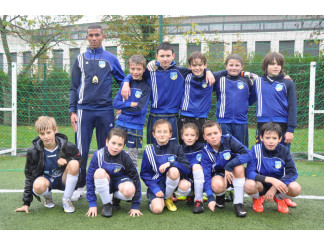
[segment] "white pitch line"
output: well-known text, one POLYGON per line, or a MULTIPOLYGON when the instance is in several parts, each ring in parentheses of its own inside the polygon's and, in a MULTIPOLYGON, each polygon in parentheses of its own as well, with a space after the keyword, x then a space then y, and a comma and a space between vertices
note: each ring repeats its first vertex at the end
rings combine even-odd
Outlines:
MULTIPOLYGON (((307 199, 320 200, 324 200, 324 196, 305 195, 301 195, 293 198, 302 199, 307 199)), ((4 189, 0 189, 0 193, 21 193, 25 190, 19 190, 15 189, 17 190, 4 189)), ((53 193, 63 193, 63 191, 59 190, 52 190, 53 193)), ((142 192, 142 195, 146 195, 146 192, 142 192)), ((248 197, 248 195, 246 194, 243 196, 248 197)))

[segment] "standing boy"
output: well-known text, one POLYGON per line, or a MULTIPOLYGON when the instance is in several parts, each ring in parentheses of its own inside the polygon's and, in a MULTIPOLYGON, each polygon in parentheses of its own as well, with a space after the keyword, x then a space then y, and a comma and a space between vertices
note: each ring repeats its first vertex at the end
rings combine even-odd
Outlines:
POLYGON ((216 206, 219 208, 225 208, 225 192, 229 184, 233 184, 234 190, 234 201, 233 201, 235 212, 238 217, 246 217, 246 212, 243 204, 245 177, 245 169, 243 164, 251 160, 251 154, 247 147, 246 147, 234 137, 229 135, 222 135, 222 131, 220 125, 216 122, 208 119, 203 126, 203 134, 204 138, 207 142, 202 151, 201 162, 203 169, 205 181, 204 188, 208 198, 208 208, 214 212, 216 206), (217 196, 215 201, 214 192, 217 196))
POLYGON ((122 82, 125 76, 123 71, 117 58, 102 47, 102 43, 105 37, 100 25, 95 24, 89 26, 87 32, 87 38, 90 47, 86 52, 77 56, 72 71, 70 93, 70 101, 69 110, 71 119, 71 123, 76 134, 76 144, 84 160, 81 169, 81 180, 78 184, 78 189, 73 193, 72 201, 75 201, 84 196, 84 190, 88 155, 94 127, 96 129, 97 147, 99 149, 105 146, 105 140, 110 129, 114 127, 114 113, 112 105, 112 75, 118 83, 122 82))
POLYGON ((247 179, 245 185, 245 192, 253 198, 253 210, 256 212, 263 212, 263 205, 264 200, 271 201, 275 200, 279 212, 284 213, 288 213, 289 211, 288 206, 296 208, 297 204, 288 198, 300 195, 301 191, 301 187, 296 181, 298 175, 295 164, 289 150, 286 146, 279 144, 282 139, 282 130, 279 124, 272 122, 267 122, 260 129, 260 137, 262 142, 253 146, 251 150, 252 158, 250 162, 248 162, 246 173, 247 179))
POLYGON ((143 79, 143 74, 145 70, 146 66, 146 61, 144 57, 140 55, 133 55, 129 60, 129 70, 132 77, 132 81, 130 83, 131 93, 130 97, 126 100, 122 98, 120 89, 114 100, 113 104, 113 108, 121 110, 121 111, 116 122, 116 128, 122 128, 127 132, 127 136, 126 145, 128 148, 128 152, 137 170, 138 167, 137 161, 138 153, 138 148, 142 148, 143 128, 145 121, 151 88, 149 84, 143 79))
POLYGON ((24 205, 20 208, 19 208, 14 211, 24 211, 29 214, 29 207, 33 199, 33 194, 39 202, 42 195, 45 200, 44 206, 48 208, 54 208, 51 189, 56 189, 63 190, 64 192, 62 200, 62 206, 65 213, 73 213, 75 209, 71 202, 71 197, 78 180, 79 170, 82 163, 82 158, 78 150, 74 144, 70 143, 65 135, 58 133, 55 119, 51 117, 42 116, 35 122, 35 126, 38 136, 33 141, 33 145, 28 149, 25 170, 25 175, 26 177, 23 198, 24 205))
POLYGON ((176 189, 183 196, 187 196, 191 190, 191 183, 187 177, 190 171, 190 165, 183 152, 181 146, 169 140, 172 136, 172 128, 170 122, 164 119, 160 119, 153 124, 153 136, 156 140, 156 143, 148 146, 144 151, 140 175, 143 181, 148 188, 147 191, 147 196, 150 209, 154 214, 161 214, 165 205, 171 211, 176 211, 177 209, 172 200, 171 197, 173 193, 176 189))

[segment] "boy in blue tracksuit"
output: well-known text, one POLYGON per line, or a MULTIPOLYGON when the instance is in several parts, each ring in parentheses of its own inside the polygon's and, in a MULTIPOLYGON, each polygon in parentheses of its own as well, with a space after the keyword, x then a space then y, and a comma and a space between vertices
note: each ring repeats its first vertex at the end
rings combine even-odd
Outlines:
MULTIPOLYGON (((172 45, 167 42, 163 42, 158 46, 156 55, 158 63, 154 63, 154 71, 145 70, 144 77, 151 86, 151 91, 150 102, 151 100, 150 111, 147 127, 147 143, 150 144, 156 141, 152 135, 152 129, 155 122, 161 118, 168 120, 172 126, 172 136, 170 140, 178 143, 178 115, 180 104, 184 91, 184 80, 186 76, 191 71, 187 68, 177 66, 174 61, 175 55, 172 45)), ((129 74, 125 79, 122 92, 123 96, 126 100, 129 93, 128 83, 131 79, 129 74), (125 91, 126 96, 125 97, 123 91, 125 91)), ((207 71, 207 81, 214 82, 214 77, 210 71, 207 71)), ((150 65, 151 61, 148 65, 148 68, 150 65)))
POLYGON ((110 129, 114 127, 114 113, 112 105, 112 76, 118 83, 122 82, 125 76, 123 71, 117 58, 102 47, 102 43, 104 37, 101 26, 95 24, 88 27, 87 34, 87 38, 90 47, 87 51, 77 56, 73 68, 71 78, 69 109, 72 125, 75 132, 76 140, 76 144, 84 160, 81 169, 81 180, 78 184, 78 188, 73 194, 72 201, 75 201, 84 195, 83 187, 85 186, 86 171, 89 149, 94 128, 96 128, 97 145, 99 149, 105 146, 105 140, 110 129))
POLYGON ((172 134, 172 128, 170 122, 164 119, 160 119, 153 124, 153 136, 156 140, 156 142, 149 146, 144 150, 141 168, 140 177, 148 188, 147 191, 147 196, 150 209, 154 214, 161 214, 165 205, 171 211, 176 211, 177 208, 172 201, 171 197, 176 188, 181 195, 186 196, 191 192, 191 182, 187 177, 190 171, 190 165, 182 150, 182 147, 174 142, 170 141, 172 134))
POLYGON ((86 197, 89 204, 89 209, 87 213, 88 217, 92 216, 93 217, 97 216, 97 199, 95 189, 98 193, 104 205, 102 211, 102 215, 105 217, 111 217, 113 213, 113 210, 118 210, 121 206, 113 206, 111 193, 113 193, 114 198, 121 200, 131 200, 132 202, 129 213, 131 217, 143 215, 142 214, 139 209, 141 194, 141 185, 138 173, 132 161, 128 155, 123 149, 128 134, 122 128, 113 128, 109 133, 106 140, 106 146, 98 150, 94 153, 89 166, 86 179, 87 187, 87 192, 86 197))
POLYGON ((143 74, 145 70, 146 66, 146 61, 144 57, 140 55, 133 55, 129 60, 129 68, 132 79, 130 83, 131 91, 131 96, 126 100, 122 98, 120 89, 114 100, 113 105, 114 109, 122 110, 121 111, 116 121, 116 128, 120 128, 124 129, 127 133, 127 138, 126 145, 128 148, 128 152, 137 170, 138 167, 137 161, 138 153, 138 148, 142 147, 143 130, 151 89, 150 85, 143 79, 143 74))
POLYGON ((279 124, 272 122, 267 122, 260 129, 260 137, 262 142, 253 146, 251 150, 252 157, 247 166, 246 173, 247 179, 245 185, 245 192, 253 198, 253 210, 257 212, 263 212, 263 205, 264 200, 271 201, 275 200, 277 204, 279 213, 288 213, 289 211, 288 206, 295 207, 298 205, 287 197, 294 197, 301 194, 301 187, 296 181, 298 175, 294 161, 290 153, 289 148, 281 144, 282 130, 279 124))
POLYGON ((225 66, 228 74, 215 81, 214 88, 217 94, 217 109, 216 113, 217 121, 221 127, 224 135, 228 134, 233 136, 248 148, 248 124, 247 119, 248 108, 251 103, 250 95, 252 88, 252 84, 249 79, 245 77, 241 77, 241 73, 243 68, 243 60, 238 54, 231 54, 226 58, 225 66))
POLYGON ((283 70, 284 66, 284 58, 279 52, 272 52, 266 55, 262 63, 262 68, 264 75, 256 80, 251 93, 253 103, 257 100, 257 109, 256 113, 257 119, 257 125, 256 142, 260 144, 260 129, 263 124, 271 121, 276 122, 281 126, 283 135, 281 143, 290 147, 290 144, 293 140, 294 129, 296 128, 297 122, 297 106, 295 86, 292 80, 284 78, 283 70))
POLYGON ((235 137, 228 135, 222 135, 222 131, 220 125, 216 122, 208 119, 203 126, 203 135, 207 143, 202 150, 201 163, 203 170, 205 182, 204 184, 204 188, 208 198, 208 207, 213 213, 216 205, 219 208, 225 208, 225 192, 229 184, 233 184, 234 190, 234 201, 233 201, 235 212, 238 217, 246 217, 246 212, 243 204, 245 177, 245 169, 243 164, 251 160, 251 154, 247 147, 241 144, 235 137), (216 193, 216 199, 215 201, 214 193, 216 193))

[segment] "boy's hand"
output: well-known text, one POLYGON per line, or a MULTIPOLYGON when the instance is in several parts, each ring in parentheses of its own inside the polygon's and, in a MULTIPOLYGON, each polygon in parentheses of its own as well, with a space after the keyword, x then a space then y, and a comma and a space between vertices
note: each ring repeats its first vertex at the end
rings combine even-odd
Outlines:
POLYGON ((138 102, 131 102, 131 107, 134 107, 138 105, 138 102))
POLYGON ((60 166, 63 166, 67 164, 67 160, 63 158, 59 158, 57 162, 60 166))
POLYGON ((265 200, 267 201, 271 201, 272 202, 275 195, 277 191, 277 189, 273 186, 266 192, 265 196, 265 200))
POLYGON ((124 82, 121 92, 122 97, 126 100, 128 100, 128 98, 131 94, 130 85, 129 87, 129 82, 124 82))
POLYGON ((291 143, 293 140, 294 134, 290 132, 286 132, 284 136, 285 137, 285 141, 283 141, 287 144, 291 143))
POLYGON ((88 217, 93 216, 91 217, 96 217, 97 215, 97 207, 90 207, 87 213, 86 214, 88 217))
POLYGON ((272 178, 271 182, 270 183, 281 193, 287 193, 288 191, 288 186, 287 188, 286 184, 279 180, 278 179, 272 178))
MULTIPOLYGON (((254 82, 258 77, 259 76, 253 73, 251 73, 247 71, 246 71, 244 72, 243 73, 243 77, 245 77, 249 79, 250 83, 251 86, 255 85, 254 84, 254 82)), ((242 72, 241 75, 242 77, 242 72)))
POLYGON ((235 177, 233 173, 226 170, 225 171, 225 183, 227 183, 227 180, 231 185, 232 183, 232 182, 235 177))
POLYGON ((129 213, 131 217, 135 217, 137 214, 137 216, 144 215, 139 211, 141 210, 136 209, 132 209, 127 213, 129 213))
POLYGON ((287 76, 284 72, 285 77, 284 75, 284 79, 292 80, 288 74, 287 76))
POLYGON ((208 208, 213 212, 214 212, 216 204, 216 202, 214 201, 210 201, 208 204, 208 208))
POLYGON ((167 163, 163 164, 159 167, 159 171, 163 174, 168 167, 170 167, 170 162, 165 162, 167 163))
POLYGON ((211 71, 206 71, 206 82, 210 85, 208 86, 212 86, 215 82, 215 78, 211 71))
POLYGON ((24 205, 20 208, 15 209, 17 210, 13 210, 16 212, 24 212, 29 213, 29 206, 25 205, 24 205))
POLYGON ((157 70, 158 68, 158 66, 156 66, 156 62, 157 61, 154 60, 150 61, 147 65, 147 69, 152 72, 157 70))
POLYGON ((77 124, 78 118, 76 113, 74 111, 73 114, 72 112, 70 117, 71 119, 71 123, 75 133, 77 130, 77 124))
POLYGON ((160 191, 155 194, 156 196, 156 197, 160 198, 164 197, 164 193, 161 191, 160 191))

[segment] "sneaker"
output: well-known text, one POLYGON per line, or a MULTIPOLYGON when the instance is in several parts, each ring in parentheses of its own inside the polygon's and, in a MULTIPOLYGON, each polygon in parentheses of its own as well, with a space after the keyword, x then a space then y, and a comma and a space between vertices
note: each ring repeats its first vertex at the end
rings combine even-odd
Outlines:
POLYGON ((108 204, 104 204, 102 211, 102 215, 105 217, 111 217, 113 212, 113 205, 110 203, 106 203, 108 204))
POLYGON ((113 198, 113 211, 115 211, 120 210, 121 206, 120 205, 120 199, 118 199, 114 197, 113 198))
POLYGON ((203 194, 203 201, 206 202, 208 201, 208 198, 206 193, 204 191, 203 194))
POLYGON ((203 206, 203 202, 197 200, 197 201, 194 202, 194 204, 193 213, 198 214, 198 213, 202 213, 204 210, 203 206))
POLYGON ((171 197, 173 202, 176 202, 178 200, 174 192, 171 197))
POLYGON ((165 201, 165 204, 168 210, 171 211, 177 211, 177 208, 174 204, 171 198, 167 198, 165 201))
POLYGON ((260 213, 264 211, 263 205, 262 205, 264 201, 264 196, 261 197, 257 199, 254 199, 253 197, 253 207, 252 207, 255 212, 260 212, 260 213))
POLYGON ((288 207, 284 199, 280 200, 275 197, 274 198, 274 199, 277 204, 278 211, 281 213, 288 213, 289 211, 288 207))
POLYGON ((52 198, 52 194, 51 194, 47 196, 44 196, 45 202, 44 201, 44 206, 47 208, 54 208, 55 205, 52 198))
POLYGON ((297 203, 296 203, 290 199, 288 198, 283 200, 285 201, 285 202, 288 207, 293 207, 293 208, 297 207, 297 203))
POLYGON ((194 197, 192 196, 188 196, 187 199, 186 204, 189 206, 193 206, 194 204, 194 197))
POLYGON ((235 212, 237 217, 246 217, 246 211, 243 204, 241 203, 237 203, 239 204, 234 204, 234 206, 235 212))
POLYGON ((225 194, 221 196, 216 196, 216 207, 219 208, 225 208, 225 194))
POLYGON ((69 199, 65 200, 62 200, 62 207, 65 213, 73 213, 75 211, 75 207, 72 204, 71 200, 69 199))
POLYGON ((176 195, 177 200, 180 201, 184 201, 188 198, 186 196, 176 195))
POLYGON ((79 199, 84 197, 84 188, 83 187, 76 189, 73 193, 71 199, 71 201, 78 201, 79 199))

